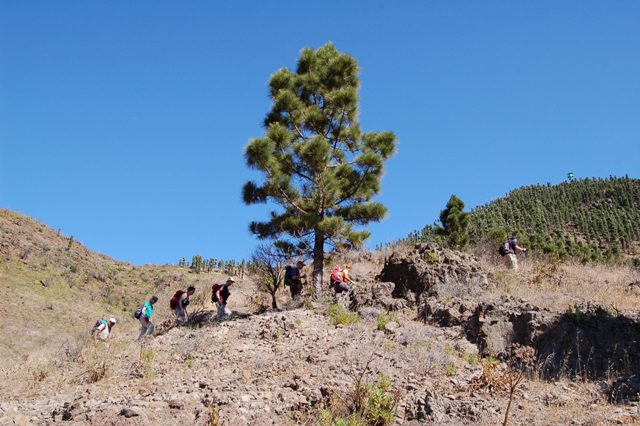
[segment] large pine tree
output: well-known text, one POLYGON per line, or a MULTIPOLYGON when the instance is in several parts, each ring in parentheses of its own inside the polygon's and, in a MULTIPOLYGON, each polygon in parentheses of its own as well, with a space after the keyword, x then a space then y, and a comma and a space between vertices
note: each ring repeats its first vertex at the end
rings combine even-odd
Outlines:
POLYGON ((277 211, 272 211, 268 221, 250 223, 250 230, 260 238, 276 239, 278 243, 313 254, 313 284, 318 295, 322 289, 324 250, 327 243, 340 248, 358 247, 371 233, 353 226, 383 219, 387 209, 380 203, 371 200, 379 191, 384 162, 395 152, 396 138, 392 132, 363 132, 358 123, 358 110, 359 68, 354 58, 338 51, 329 43, 316 50, 306 48, 302 50, 295 73, 284 67, 271 76, 269 84, 272 106, 264 122, 266 130, 264 137, 251 140, 245 151, 248 166, 263 173, 264 180, 260 184, 249 180, 243 188, 243 197, 246 204, 272 202, 281 208, 277 211))

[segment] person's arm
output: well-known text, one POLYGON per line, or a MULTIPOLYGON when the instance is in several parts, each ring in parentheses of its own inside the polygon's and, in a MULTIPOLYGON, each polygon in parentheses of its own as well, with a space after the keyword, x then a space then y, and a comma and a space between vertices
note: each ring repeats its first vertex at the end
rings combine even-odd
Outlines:
POLYGON ((527 249, 523 247, 521 247, 517 245, 515 246, 516 250, 521 251, 526 251, 527 249))

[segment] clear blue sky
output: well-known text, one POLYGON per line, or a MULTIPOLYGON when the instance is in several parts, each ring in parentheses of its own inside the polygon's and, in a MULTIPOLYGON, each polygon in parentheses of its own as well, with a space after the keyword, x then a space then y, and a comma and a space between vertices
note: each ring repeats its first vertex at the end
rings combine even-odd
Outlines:
POLYGON ((389 162, 379 198, 390 210, 387 220, 370 226, 373 235, 368 246, 393 240, 434 221, 451 194, 456 193, 470 208, 490 201, 521 185, 562 181, 570 170, 578 177, 621 175, 640 176, 640 1, 324 1, 320 2, 284 1, 0 1, 0 206, 32 216, 102 253, 137 264, 175 262, 182 256, 247 258, 257 243, 247 230, 249 220, 266 218, 266 206, 243 206, 240 195, 243 182, 256 176, 246 168, 242 150, 250 138, 263 135, 261 123, 269 107, 266 84, 271 73, 282 67, 293 68, 301 47, 317 48, 329 40, 361 64, 361 124, 365 130, 393 130, 399 138, 398 154, 389 162))

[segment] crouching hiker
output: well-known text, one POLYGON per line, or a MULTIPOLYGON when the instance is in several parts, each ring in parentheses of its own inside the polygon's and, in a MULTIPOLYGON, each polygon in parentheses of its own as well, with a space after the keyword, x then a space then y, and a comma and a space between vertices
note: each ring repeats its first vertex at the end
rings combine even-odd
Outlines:
POLYGON ((211 301, 215 304, 217 308, 217 312, 216 319, 219 320, 230 317, 232 312, 227 308, 227 301, 230 295, 229 286, 235 282, 235 278, 229 277, 225 284, 214 284, 212 287, 212 292, 211 301))
POLYGON ((111 330, 116 323, 116 319, 111 317, 108 321, 103 319, 96 322, 92 329, 91 333, 94 339, 95 340, 106 341, 110 335, 111 330))
POLYGON ((330 278, 331 283, 331 287, 334 291, 336 296, 343 292, 350 292, 352 288, 348 285, 353 283, 353 282, 348 275, 352 266, 347 264, 341 270, 339 267, 335 267, 332 272, 330 278))
POLYGON ((189 286, 186 292, 182 290, 178 290, 170 300, 170 307, 173 311, 176 317, 177 323, 178 325, 182 325, 186 323, 188 319, 187 309, 186 309, 190 302, 189 301, 190 296, 195 293, 195 287, 189 286))
POLYGON ((152 335, 154 331, 154 325, 151 321, 151 317, 153 312, 153 306, 158 300, 157 296, 152 296, 149 300, 145 302, 142 306, 137 309, 134 316, 140 321, 141 325, 140 334, 138 340, 147 335, 152 335))

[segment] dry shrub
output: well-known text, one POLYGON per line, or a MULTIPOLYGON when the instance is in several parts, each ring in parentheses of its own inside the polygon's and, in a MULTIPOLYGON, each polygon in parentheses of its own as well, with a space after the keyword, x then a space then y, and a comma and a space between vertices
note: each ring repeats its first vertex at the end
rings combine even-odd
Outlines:
POLYGON ((54 370, 54 366, 52 364, 45 361, 40 361, 33 365, 30 369, 33 381, 37 383, 43 382, 54 370))
POLYGON ((474 379, 470 384, 470 391, 482 391, 490 393, 505 393, 509 388, 509 379, 511 372, 508 368, 500 363, 493 357, 490 356, 479 361, 482 367, 482 373, 480 377, 474 379))
POLYGON ((100 344, 94 344, 90 351, 82 358, 83 370, 78 377, 78 383, 95 383, 107 376, 109 363, 112 357, 109 344, 105 345, 100 342, 100 344))
POLYGON ((208 415, 206 419, 206 424, 209 426, 221 426, 222 424, 219 414, 217 410, 214 406, 209 404, 207 407, 208 411, 208 415))

